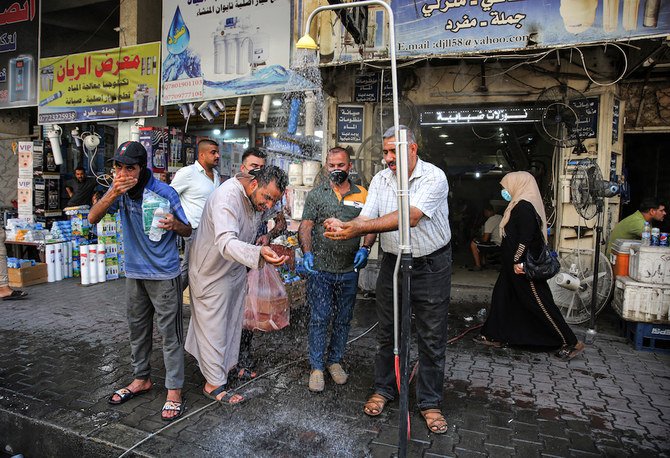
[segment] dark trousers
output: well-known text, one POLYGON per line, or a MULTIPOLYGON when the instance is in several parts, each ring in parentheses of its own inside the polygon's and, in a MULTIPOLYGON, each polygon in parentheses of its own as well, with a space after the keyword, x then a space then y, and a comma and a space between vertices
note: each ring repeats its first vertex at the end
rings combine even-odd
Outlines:
MULTIPOLYGON (((414 314, 419 356, 419 365, 416 381, 416 394, 420 410, 441 407, 444 379, 445 355, 447 343, 447 329, 448 307, 450 299, 452 255, 450 244, 434 253, 413 260, 410 297, 411 309, 414 314)), ((397 394, 394 366, 393 341, 393 275, 396 259, 396 255, 384 254, 376 287, 376 299, 379 325, 377 334, 378 350, 375 361, 375 392, 389 399, 394 399, 397 394)))

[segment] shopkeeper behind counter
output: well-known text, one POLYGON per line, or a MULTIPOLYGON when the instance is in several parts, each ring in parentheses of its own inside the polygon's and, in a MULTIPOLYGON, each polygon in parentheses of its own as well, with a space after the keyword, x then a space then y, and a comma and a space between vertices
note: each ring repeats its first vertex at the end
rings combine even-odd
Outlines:
POLYGON ((92 205, 92 198, 96 191, 97 185, 95 178, 86 176, 85 170, 80 164, 75 170, 75 179, 70 181, 66 186, 66 191, 70 198, 66 206, 69 207, 84 205, 92 205))

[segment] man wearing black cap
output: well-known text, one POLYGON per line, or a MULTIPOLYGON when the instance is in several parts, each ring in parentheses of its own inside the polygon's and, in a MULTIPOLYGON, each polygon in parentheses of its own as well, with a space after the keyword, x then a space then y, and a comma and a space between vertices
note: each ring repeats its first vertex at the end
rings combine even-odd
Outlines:
POLYGON ((154 178, 147 166, 147 152, 139 142, 125 142, 119 146, 113 158, 114 181, 109 190, 90 210, 89 221, 94 224, 101 220, 105 213, 113 213, 119 209, 124 232, 124 248, 126 255, 126 297, 134 380, 127 386, 116 391, 108 400, 109 404, 117 405, 150 390, 153 385, 150 378, 150 351, 152 343, 153 313, 157 318, 157 325, 163 339, 163 354, 166 371, 167 400, 161 412, 162 420, 171 421, 183 415, 184 406, 181 394, 184 378, 183 330, 179 255, 176 243, 176 236, 189 237, 192 231, 175 190, 154 178), (143 215, 143 201, 149 196, 169 203, 169 212, 160 220, 159 227, 165 230, 158 241, 149 239, 144 223, 145 219, 151 220, 154 215, 143 215))

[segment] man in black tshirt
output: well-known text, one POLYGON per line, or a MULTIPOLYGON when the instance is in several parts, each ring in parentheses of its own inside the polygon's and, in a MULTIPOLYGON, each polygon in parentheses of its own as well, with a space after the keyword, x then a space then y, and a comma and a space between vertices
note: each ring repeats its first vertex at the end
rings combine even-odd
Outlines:
POLYGON ((75 170, 75 179, 70 184, 66 186, 66 190, 70 199, 67 204, 67 207, 86 205, 92 205, 92 198, 95 192, 97 185, 95 178, 86 177, 85 169, 81 166, 78 166, 75 170))

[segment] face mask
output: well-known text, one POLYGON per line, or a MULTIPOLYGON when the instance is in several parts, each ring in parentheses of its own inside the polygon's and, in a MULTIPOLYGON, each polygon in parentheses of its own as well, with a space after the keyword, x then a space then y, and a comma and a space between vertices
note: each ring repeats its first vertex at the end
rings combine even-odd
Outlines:
POLYGON ((255 178, 259 175, 262 169, 263 168, 258 168, 254 169, 249 169, 248 172, 251 175, 255 178))
POLYGON ((503 198, 505 200, 509 202, 513 201, 512 200, 512 197, 508 190, 504 189, 501 190, 501 195, 503 198))
POLYGON ((333 183, 337 184, 341 184, 345 182, 347 180, 348 174, 348 173, 342 170, 335 170, 330 173, 330 179, 333 183))

